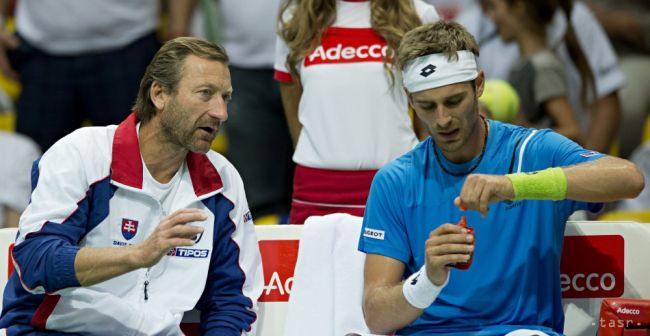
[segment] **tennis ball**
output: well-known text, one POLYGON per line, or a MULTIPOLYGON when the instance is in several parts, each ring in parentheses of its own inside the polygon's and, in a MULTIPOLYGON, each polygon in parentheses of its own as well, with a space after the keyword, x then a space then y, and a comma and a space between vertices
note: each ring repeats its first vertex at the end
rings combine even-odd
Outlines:
POLYGON ((518 95, 512 86, 507 81, 495 79, 485 80, 483 94, 479 97, 479 101, 488 111, 488 117, 496 120, 509 123, 514 121, 520 109, 520 100, 518 95))

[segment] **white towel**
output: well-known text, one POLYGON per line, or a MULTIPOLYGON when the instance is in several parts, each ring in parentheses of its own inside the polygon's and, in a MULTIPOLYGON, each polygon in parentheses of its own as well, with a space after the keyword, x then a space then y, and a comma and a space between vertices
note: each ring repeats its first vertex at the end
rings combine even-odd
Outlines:
POLYGON ((285 336, 311 335, 318 336, 337 336, 349 333, 370 333, 363 318, 362 307, 364 254, 357 250, 357 246, 363 218, 344 214, 333 214, 325 216, 315 216, 307 219, 301 235, 298 257, 294 274, 294 281, 289 301, 285 330, 285 336))

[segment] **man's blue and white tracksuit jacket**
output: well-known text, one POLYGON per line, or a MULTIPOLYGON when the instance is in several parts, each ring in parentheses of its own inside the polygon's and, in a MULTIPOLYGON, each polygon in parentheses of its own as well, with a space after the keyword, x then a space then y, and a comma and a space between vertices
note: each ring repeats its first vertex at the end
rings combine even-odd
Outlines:
POLYGON ((193 246, 173 249, 153 267, 136 270, 92 286, 81 287, 75 275, 74 260, 80 247, 116 247, 139 243, 145 240, 165 216, 160 202, 143 188, 143 166, 138 143, 136 118, 133 114, 118 126, 82 128, 60 140, 35 164, 32 174, 34 188, 31 203, 22 216, 13 256, 15 270, 5 288, 0 328, 6 328, 8 335, 51 333, 47 331, 101 335, 180 335, 179 326, 183 313, 195 308, 200 310, 202 335, 237 335, 254 333, 257 316, 257 299, 263 290, 263 278, 258 244, 240 176, 229 162, 218 153, 188 154, 178 190, 173 199, 171 209, 196 208, 204 210, 209 217, 206 221, 187 224, 204 226, 204 233, 196 238, 193 246))

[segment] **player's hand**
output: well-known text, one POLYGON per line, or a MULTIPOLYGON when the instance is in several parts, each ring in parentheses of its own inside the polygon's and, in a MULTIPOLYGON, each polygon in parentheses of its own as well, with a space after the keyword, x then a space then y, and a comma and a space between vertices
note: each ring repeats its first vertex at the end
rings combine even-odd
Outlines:
POLYGON ((202 227, 193 225, 184 225, 188 223, 206 220, 208 217, 205 212, 198 209, 182 209, 176 211, 163 219, 151 235, 141 244, 135 245, 139 253, 140 259, 142 263, 141 267, 150 267, 154 265, 172 248, 180 246, 190 246, 194 245, 193 237, 205 231, 202 227))
POLYGON ((440 226, 431 232, 425 244, 425 258, 427 275, 434 285, 440 286, 446 281, 451 264, 467 262, 474 247, 472 243, 474 239, 473 235, 468 234, 468 230, 457 225, 448 223, 440 226))
POLYGON ((462 203, 467 209, 477 211, 481 213, 483 217, 487 216, 489 210, 488 205, 497 202, 514 198, 514 190, 512 186, 512 182, 506 176, 499 175, 473 174, 468 176, 464 183, 459 197, 454 200, 454 204, 459 207, 462 203))

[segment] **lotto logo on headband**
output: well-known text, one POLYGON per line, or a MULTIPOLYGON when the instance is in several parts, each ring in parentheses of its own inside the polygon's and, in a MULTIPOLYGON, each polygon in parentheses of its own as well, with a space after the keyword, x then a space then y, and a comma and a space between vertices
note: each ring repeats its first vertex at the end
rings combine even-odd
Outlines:
POLYGON ((420 75, 423 77, 427 77, 435 72, 436 68, 438 68, 434 65, 432 63, 421 69, 420 75))

